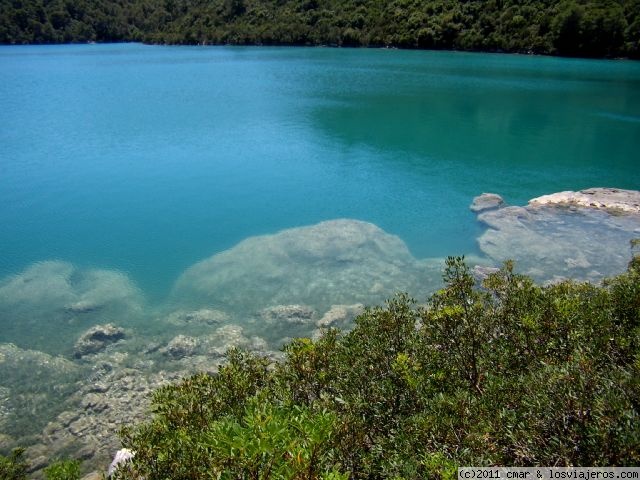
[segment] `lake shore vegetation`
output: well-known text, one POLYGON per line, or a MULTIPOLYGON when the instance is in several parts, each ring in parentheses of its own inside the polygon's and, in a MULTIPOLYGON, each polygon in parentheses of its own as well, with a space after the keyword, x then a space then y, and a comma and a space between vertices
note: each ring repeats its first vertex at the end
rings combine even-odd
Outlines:
MULTIPOLYGON (((202 373, 159 388, 153 395, 151 416, 141 423, 127 426, 121 431, 122 445, 136 454, 116 471, 114 478, 126 480, 237 478, 339 480, 381 478, 397 479, 456 478, 457 466, 531 466, 535 465, 582 466, 638 465, 640 457, 640 256, 635 256, 625 272, 598 285, 565 281, 539 286, 528 277, 515 273, 512 261, 480 281, 460 257, 448 257, 444 273, 445 286, 421 305, 402 293, 381 306, 364 310, 349 333, 329 328, 317 339, 297 338, 284 346, 285 360, 279 363, 259 355, 236 349, 228 350, 226 363, 216 374, 202 373)), ((19 448, 9 457, 0 457, 1 478, 24 479, 28 468, 19 448)), ((79 479, 79 462, 60 459, 45 470, 46 478, 79 479)))
POLYGON ((175 479, 234 478, 286 479, 455 478, 458 465, 531 465, 582 466, 638 465, 640 458, 640 256, 633 259, 627 272, 597 285, 567 281, 541 286, 515 272, 510 262, 479 285, 462 258, 449 257, 444 274, 445 286, 420 307, 406 295, 398 295, 384 306, 365 310, 350 333, 329 329, 317 340, 297 339, 285 346, 286 361, 276 364, 252 354, 231 349, 227 363, 217 375, 201 374, 156 390, 153 400, 153 416, 147 423, 128 427, 122 432, 124 446, 136 452, 133 463, 120 471, 120 478, 175 479))
POLYGON ((640 54, 640 4, 635 0, 491 0, 487 1, 431 0, 426 1, 404 0, 383 1, 379 0, 210 0, 0 0, 0 43, 7 44, 113 42, 142 42, 154 44, 259 45, 326 45, 526 53, 587 57, 619 57, 638 58, 640 54))

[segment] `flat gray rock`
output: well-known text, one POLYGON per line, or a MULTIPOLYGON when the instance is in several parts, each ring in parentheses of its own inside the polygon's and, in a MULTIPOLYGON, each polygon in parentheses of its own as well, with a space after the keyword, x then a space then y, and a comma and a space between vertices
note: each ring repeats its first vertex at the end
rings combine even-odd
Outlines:
POLYGON ((487 226, 487 230, 478 238, 479 247, 492 261, 499 263, 507 259, 515 260, 517 269, 541 282, 553 281, 562 278, 590 281, 598 281, 607 276, 618 274, 625 271, 631 256, 630 240, 640 237, 640 211, 635 210, 635 200, 640 193, 613 189, 590 189, 579 192, 563 192, 533 199, 526 207, 507 207, 480 213, 478 219, 487 226))
POLYGON ((500 195, 492 193, 484 193, 474 198, 470 208, 472 211, 477 213, 502 207, 505 203, 503 199, 500 195))
POLYGON ((188 305, 192 308, 216 308, 249 318, 264 309, 276 305, 304 305, 316 311, 325 311, 335 304, 363 303, 369 305, 378 303, 401 290, 422 297, 440 286, 441 261, 418 261, 410 253, 406 245, 399 237, 387 233, 373 224, 355 220, 333 220, 306 227, 288 229, 275 234, 249 238, 229 250, 206 259, 187 269, 176 282, 170 300, 172 305, 188 305))
POLYGON ((529 205, 534 206, 551 205, 560 205, 592 208, 640 214, 640 191, 611 188, 590 188, 576 192, 570 191, 565 191, 543 196, 530 200, 529 205))

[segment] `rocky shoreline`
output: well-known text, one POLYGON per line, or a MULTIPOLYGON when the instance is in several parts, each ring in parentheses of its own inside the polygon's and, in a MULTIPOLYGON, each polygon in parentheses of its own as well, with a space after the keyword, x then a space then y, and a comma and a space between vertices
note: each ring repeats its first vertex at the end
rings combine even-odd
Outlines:
MULTIPOLYGON (((225 350, 236 346, 264 355, 276 362, 283 358, 279 347, 293 336, 318 336, 325 327, 351 328, 354 318, 368 305, 377 303, 399 289, 426 294, 439 288, 442 259, 419 260, 412 257, 403 241, 369 223, 352 220, 337 220, 250 239, 191 267, 178 280, 168 303, 152 310, 132 282, 123 275, 101 270, 82 271, 64 262, 42 262, 0 283, 0 314, 16 322, 6 329, 7 338, 22 327, 43 332, 43 345, 57 331, 64 340, 58 353, 0 342, 0 453, 5 453, 15 446, 26 446, 32 478, 42 478, 42 469, 54 458, 65 456, 81 459, 85 469, 104 471, 119 447, 118 429, 147 418, 151 393, 160 386, 200 371, 215 373, 224 360, 225 350)), ((533 199, 525 206, 508 206, 498 194, 482 194, 469 206, 486 229, 477 240, 482 255, 468 260, 479 280, 516 255, 517 269, 543 283, 568 278, 595 282, 624 270, 631 257, 630 240, 640 237, 640 192, 598 187, 578 192, 562 192, 533 199)))
POLYGON ((640 214, 640 192, 636 191, 610 188, 591 188, 576 192, 570 191, 560 192, 535 198, 529 201, 529 205, 533 206, 552 205, 568 206, 588 208, 602 209, 612 212, 623 212, 640 214))
MULTIPOLYGON (((17 446, 28 446, 26 453, 32 478, 42 478, 43 470, 54 458, 70 457, 82 460, 84 468, 103 470, 120 446, 118 432, 122 427, 140 422, 148 416, 151 395, 159 387, 198 372, 216 373, 228 348, 239 347, 269 358, 274 362, 281 361, 283 353, 259 336, 246 336, 242 326, 224 322, 232 316, 218 310, 173 311, 166 316, 167 323, 176 326, 174 333, 182 332, 170 338, 139 338, 136 333, 112 324, 94 325, 79 336, 71 359, 19 348, 12 344, 0 344, 0 377, 5 385, 0 392, 0 418, 21 416, 19 404, 7 401, 12 397, 16 400, 28 400, 33 411, 54 416, 40 431, 24 436, 0 435, 0 448, 4 453, 17 446), (52 399, 39 393, 43 390, 50 392, 59 389, 59 395, 48 395, 61 403, 57 410, 48 405, 52 399), (208 326, 208 333, 195 334, 192 323, 208 326), (30 383, 30 388, 24 389, 25 369, 36 383, 30 383)), ((306 305, 278 305, 265 308, 256 314, 270 330, 278 330, 283 337, 293 327, 303 327, 301 333, 312 336, 329 327, 350 328, 354 319, 365 307, 360 304, 348 305, 334 305, 322 315, 306 305)))
POLYGON ((556 281, 569 278, 581 281, 597 282, 608 276, 624 271, 631 257, 630 242, 640 236, 640 192, 609 188, 592 188, 576 192, 562 192, 531 199, 527 206, 507 206, 501 198, 494 194, 484 194, 475 198, 471 208, 477 212, 479 221, 488 228, 478 239, 479 248, 488 259, 498 265, 505 260, 516 257, 518 270, 541 282, 556 281))

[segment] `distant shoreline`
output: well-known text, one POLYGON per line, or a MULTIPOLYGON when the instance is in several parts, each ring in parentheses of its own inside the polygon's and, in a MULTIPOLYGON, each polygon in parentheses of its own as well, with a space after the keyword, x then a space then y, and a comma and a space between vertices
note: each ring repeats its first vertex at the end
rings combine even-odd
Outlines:
POLYGON ((0 43, 0 46, 54 46, 77 45, 106 45, 135 44, 151 46, 184 47, 254 47, 277 48, 320 48, 362 50, 392 50, 438 52, 470 53, 504 55, 517 55, 529 57, 545 57, 588 60, 636 61, 640 59, 626 56, 574 56, 528 51, 483 50, 477 49, 466 50, 456 49, 416 48, 394 45, 348 45, 326 44, 292 44, 280 43, 276 44, 254 43, 241 44, 231 43, 172 43, 150 42, 131 40, 124 41, 99 41, 77 42, 21 43, 0 43))

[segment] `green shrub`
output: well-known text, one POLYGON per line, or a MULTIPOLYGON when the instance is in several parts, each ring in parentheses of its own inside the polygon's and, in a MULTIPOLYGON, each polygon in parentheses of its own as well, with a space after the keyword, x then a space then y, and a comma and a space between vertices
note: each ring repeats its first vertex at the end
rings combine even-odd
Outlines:
POLYGON ((80 479, 80 460, 58 460, 50 465, 44 470, 45 478, 47 480, 76 480, 80 479))
POLYGON ((157 391, 153 400, 153 419, 123 431, 124 446, 137 451, 131 469, 120 473, 120 478, 175 479, 378 479, 453 479, 458 465, 639 465, 640 461, 640 270, 632 263, 627 272, 598 285, 565 282, 543 287, 516 273, 509 262, 478 288, 462 258, 448 258, 444 275, 446 286, 420 308, 407 295, 397 295, 383 307, 369 308, 356 319, 355 329, 345 334, 329 329, 319 340, 297 339, 284 347, 286 359, 271 369, 265 359, 232 349, 227 365, 215 376, 201 374, 157 391))
POLYGON ((5 480, 22 480, 27 478, 26 474, 28 466, 23 456, 25 450, 22 448, 17 448, 12 451, 11 455, 7 457, 0 455, 0 479, 5 480))

